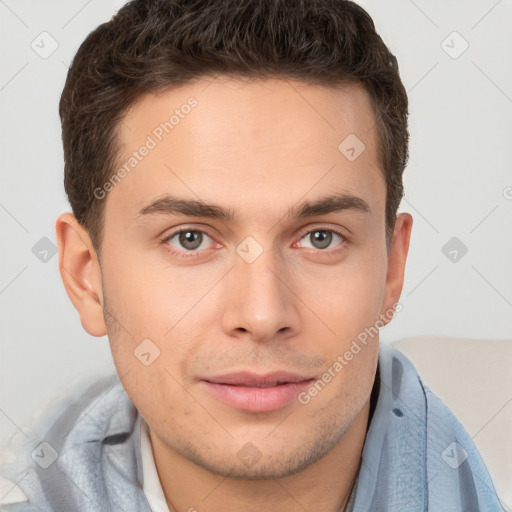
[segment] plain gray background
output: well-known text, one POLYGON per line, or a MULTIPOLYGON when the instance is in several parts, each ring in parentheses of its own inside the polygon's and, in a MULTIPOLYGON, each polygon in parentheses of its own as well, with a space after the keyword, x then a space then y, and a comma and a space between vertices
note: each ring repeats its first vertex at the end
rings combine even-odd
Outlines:
MULTIPOLYGON (((512 339, 512 70, 512 1, 503 0, 454 1, 366 0, 360 2, 372 16, 383 39, 397 57, 410 102, 410 161, 405 173, 405 196, 400 209, 411 213, 415 219, 402 299, 403 309, 381 335, 383 342, 416 335, 439 335, 487 339, 512 339)), ((68 66, 84 37, 99 24, 108 20, 124 2, 117 0, 56 0, 50 1, 0 0, 0 76, 1 156, 0 220, 2 231, 0 289, 1 339, 0 376, 0 427, 3 439, 22 425, 43 404, 75 379, 113 370, 107 338, 92 338, 82 329, 78 315, 66 295, 59 276, 57 256, 51 253, 55 242, 54 221, 60 213, 69 209, 63 189, 63 163, 58 105, 68 66)))

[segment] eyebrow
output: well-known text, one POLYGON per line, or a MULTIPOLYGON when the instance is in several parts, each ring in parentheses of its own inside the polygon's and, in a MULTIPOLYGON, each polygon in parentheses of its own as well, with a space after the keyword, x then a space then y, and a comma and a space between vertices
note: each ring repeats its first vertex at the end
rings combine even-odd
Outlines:
MULTIPOLYGON (((137 217, 158 214, 171 214, 196 217, 204 217, 229 222, 237 222, 239 218, 238 212, 231 208, 226 208, 199 200, 180 198, 168 194, 155 200, 140 210, 137 217)), ((336 194, 323 197, 313 202, 305 201, 288 209, 283 217, 300 219, 347 210, 353 210, 365 213, 371 213, 371 208, 364 199, 350 194, 336 194)))

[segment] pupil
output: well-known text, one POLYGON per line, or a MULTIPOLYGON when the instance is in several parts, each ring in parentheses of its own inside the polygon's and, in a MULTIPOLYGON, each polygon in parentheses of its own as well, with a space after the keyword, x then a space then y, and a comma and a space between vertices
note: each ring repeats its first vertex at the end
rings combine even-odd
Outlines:
POLYGON ((314 237, 314 245, 318 248, 324 248, 328 247, 332 239, 332 235, 331 233, 327 231, 322 230, 320 231, 316 231, 313 233, 314 237))
POLYGON ((189 250, 193 250, 201 245, 202 237, 201 233, 190 231, 185 231, 180 234, 179 240, 182 246, 189 250))

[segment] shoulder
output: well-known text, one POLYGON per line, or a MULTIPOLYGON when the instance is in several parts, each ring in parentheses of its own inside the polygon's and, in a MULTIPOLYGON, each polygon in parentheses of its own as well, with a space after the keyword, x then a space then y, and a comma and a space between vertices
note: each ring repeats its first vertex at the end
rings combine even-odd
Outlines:
POLYGON ((389 385, 403 398, 405 407, 410 406, 415 415, 414 421, 417 429, 424 431, 424 459, 426 496, 429 504, 429 509, 436 510, 449 509, 448 504, 456 510, 503 511, 486 467, 476 447, 462 424, 438 396, 434 394, 424 382, 409 359, 394 347, 385 346, 381 348, 380 357, 387 367, 389 385))
POLYGON ((45 405, 32 416, 31 420, 11 437, 6 445, 2 447, 0 463, 0 484, 5 491, 1 502, 2 510, 46 510, 45 491, 51 486, 64 488, 63 472, 67 475, 72 474, 68 469, 91 463, 90 457, 97 457, 97 447, 112 431, 130 430, 136 411, 126 394, 116 374, 108 374, 94 380, 82 379, 74 383, 45 405), (15 508, 14 503, 18 503, 21 508, 15 508))

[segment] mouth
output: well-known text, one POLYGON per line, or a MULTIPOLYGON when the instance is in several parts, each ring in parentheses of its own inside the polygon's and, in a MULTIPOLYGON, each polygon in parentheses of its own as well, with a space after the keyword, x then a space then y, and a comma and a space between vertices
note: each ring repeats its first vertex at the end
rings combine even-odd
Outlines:
POLYGON ((314 380, 314 378, 288 372, 275 372, 264 375, 260 375, 248 372, 240 372, 205 378, 200 381, 206 391, 221 401, 237 409, 250 412, 269 412, 281 409, 293 402, 301 391, 305 390, 314 380))

